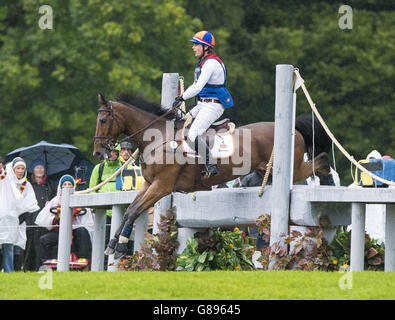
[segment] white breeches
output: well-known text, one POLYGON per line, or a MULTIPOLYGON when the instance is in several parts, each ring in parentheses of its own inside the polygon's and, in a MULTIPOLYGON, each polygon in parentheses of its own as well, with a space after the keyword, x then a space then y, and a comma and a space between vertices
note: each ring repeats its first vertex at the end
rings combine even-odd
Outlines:
POLYGON ((201 102, 199 101, 197 105, 189 112, 193 116, 194 120, 190 128, 188 133, 188 137, 190 141, 194 142, 197 136, 203 134, 211 125, 213 123, 223 114, 225 108, 221 104, 217 103, 213 103, 201 102))

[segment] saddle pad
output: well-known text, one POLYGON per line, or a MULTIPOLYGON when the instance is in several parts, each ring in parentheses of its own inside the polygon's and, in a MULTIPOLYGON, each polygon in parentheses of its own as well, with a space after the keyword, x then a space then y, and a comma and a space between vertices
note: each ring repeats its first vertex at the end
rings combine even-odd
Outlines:
MULTIPOLYGON (((214 135, 214 143, 210 151, 213 159, 219 159, 228 158, 232 156, 234 152, 234 142, 232 134, 228 134, 224 136, 214 135)), ((191 148, 186 142, 183 138, 182 143, 182 149, 184 153, 188 157, 194 158, 200 156, 195 154, 195 150, 191 148)), ((184 137, 184 133, 183 136, 184 137)))

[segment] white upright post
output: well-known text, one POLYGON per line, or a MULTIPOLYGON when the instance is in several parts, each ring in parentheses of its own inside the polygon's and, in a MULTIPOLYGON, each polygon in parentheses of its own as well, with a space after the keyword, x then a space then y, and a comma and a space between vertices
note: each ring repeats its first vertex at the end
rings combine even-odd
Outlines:
POLYGON ((162 79, 162 85, 161 102, 161 106, 168 109, 171 108, 172 104, 177 96, 178 96, 179 78, 179 74, 177 73, 164 73, 162 79))
POLYGON ((59 235, 58 248, 58 260, 57 271, 69 271, 70 255, 71 247, 72 225, 72 209, 69 205, 70 201, 70 196, 74 189, 66 188, 62 190, 61 212, 60 217, 59 235))
MULTIPOLYGON (((270 245, 280 241, 280 246, 286 246, 281 235, 288 234, 289 206, 291 181, 294 181, 291 175, 292 157, 293 149, 292 151, 293 97, 293 75, 294 67, 291 65, 276 65, 275 115, 274 150, 272 193, 273 195, 271 217, 271 224, 270 245)), ((269 263, 269 269, 273 268, 274 260, 269 263)))
POLYGON ((384 257, 385 262, 384 271, 386 272, 395 271, 395 204, 387 204, 386 208, 385 229, 385 259, 384 257))
POLYGON ((352 207, 351 211, 352 217, 351 224, 352 228, 351 233, 351 248, 350 265, 351 271, 364 271, 364 253, 365 231, 365 208, 366 204, 362 203, 352 203, 352 207))
MULTIPOLYGON (((124 207, 120 205, 113 205, 112 207, 111 224, 110 235, 110 239, 114 238, 114 235, 116 231, 119 227, 122 221, 122 219, 124 212, 124 207)), ((114 272, 112 271, 116 271, 119 269, 115 266, 119 261, 119 259, 114 260, 114 255, 109 255, 108 258, 107 271, 114 272)))
POLYGON ((106 209, 95 209, 94 225, 94 229, 92 245, 92 254, 91 271, 104 271, 104 258, 105 242, 106 220, 106 209))
POLYGON ((145 211, 141 213, 139 217, 136 219, 134 229, 134 246, 133 251, 135 252, 140 250, 141 246, 141 245, 144 241, 144 235, 146 231, 147 233, 148 227, 148 210, 145 210, 145 211))
POLYGON ((155 234, 159 233, 158 225, 160 222, 160 215, 165 215, 167 210, 171 208, 172 195, 171 194, 164 197, 157 202, 155 203, 154 208, 153 230, 152 230, 154 235, 155 234))

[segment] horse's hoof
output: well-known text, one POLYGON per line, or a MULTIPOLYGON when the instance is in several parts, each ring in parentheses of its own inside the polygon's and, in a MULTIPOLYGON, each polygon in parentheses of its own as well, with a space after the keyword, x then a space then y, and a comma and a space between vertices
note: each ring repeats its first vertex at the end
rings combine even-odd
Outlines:
POLYGON ((114 258, 115 259, 119 259, 123 257, 127 254, 128 248, 128 244, 126 243, 117 243, 117 245, 115 249, 114 258))
POLYGON ((104 252, 105 255, 110 255, 114 254, 115 250, 116 249, 114 249, 107 247, 104 252))
POLYGON ((110 255, 114 254, 117 243, 117 240, 114 238, 110 240, 107 246, 107 247, 104 252, 105 255, 110 255))

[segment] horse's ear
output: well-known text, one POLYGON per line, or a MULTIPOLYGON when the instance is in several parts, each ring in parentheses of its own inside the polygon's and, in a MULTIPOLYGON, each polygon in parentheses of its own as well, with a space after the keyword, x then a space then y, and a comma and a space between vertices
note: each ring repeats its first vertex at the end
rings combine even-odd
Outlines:
POLYGON ((103 106, 107 106, 108 102, 107 104, 107 101, 101 93, 98 94, 98 99, 99 103, 103 106))

